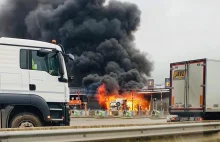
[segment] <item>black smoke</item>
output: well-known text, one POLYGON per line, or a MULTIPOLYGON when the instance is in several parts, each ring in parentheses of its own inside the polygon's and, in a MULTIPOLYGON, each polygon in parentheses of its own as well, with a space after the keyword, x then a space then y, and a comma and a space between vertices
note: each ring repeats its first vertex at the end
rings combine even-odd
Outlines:
POLYGON ((74 80, 69 84, 72 86, 88 86, 92 84, 98 84, 105 83, 109 91, 113 88, 141 88, 146 79, 145 76, 149 76, 153 68, 152 62, 148 59, 146 54, 141 52, 135 48, 133 34, 137 29, 140 23, 140 18, 141 12, 135 4, 111 0, 109 3, 105 4, 105 0, 5 0, 3 5, 0 8, 0 36, 13 37, 19 38, 40 40, 49 42, 53 39, 55 39, 65 47, 66 52, 70 52, 76 57, 74 62, 68 63, 68 73, 74 75, 74 80))

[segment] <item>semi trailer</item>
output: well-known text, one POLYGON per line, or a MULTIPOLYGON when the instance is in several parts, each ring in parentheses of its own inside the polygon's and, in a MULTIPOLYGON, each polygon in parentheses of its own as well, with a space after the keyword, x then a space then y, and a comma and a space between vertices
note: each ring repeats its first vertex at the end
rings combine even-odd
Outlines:
POLYGON ((187 61, 171 63, 170 66, 170 101, 169 114, 167 117, 167 121, 189 121, 204 120, 208 120, 219 119, 220 113, 220 83, 219 85, 220 77, 219 73, 220 69, 220 60, 216 60, 204 58, 204 59, 189 60, 187 61))
POLYGON ((66 62, 75 58, 70 54, 66 54, 62 45, 57 45, 55 39, 50 43, 39 41, 23 39, 1 37, 0 40, 0 128, 5 128, 37 127, 44 126, 58 126, 63 125, 68 126, 70 123, 69 108, 68 104, 69 100, 69 96, 68 79, 72 78, 67 76, 66 62))

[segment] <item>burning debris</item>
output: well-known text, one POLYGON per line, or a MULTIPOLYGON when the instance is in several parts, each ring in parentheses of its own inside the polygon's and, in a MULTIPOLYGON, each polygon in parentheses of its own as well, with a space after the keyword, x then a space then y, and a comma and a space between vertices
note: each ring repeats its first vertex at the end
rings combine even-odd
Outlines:
POLYGON ((133 43, 134 39, 133 33, 136 31, 140 23, 140 18, 141 12, 135 4, 110 0, 108 4, 105 4, 105 0, 25 0, 5 0, 1 6, 0 4, 0 36, 13 37, 46 41, 50 42, 53 39, 55 39, 64 46, 67 52, 71 52, 75 57, 75 61, 68 64, 68 73, 73 75, 74 79, 69 86, 86 86, 93 85, 97 86, 103 82, 106 84, 107 90, 113 90, 112 88, 141 88, 146 79, 145 76, 149 76, 153 68, 152 62, 147 58, 147 54, 143 53, 136 49, 133 43))
POLYGON ((117 91, 118 90, 112 91, 109 95, 108 92, 106 89, 106 88, 105 84, 103 84, 98 87, 96 96, 99 103, 102 107, 103 109, 115 111, 120 110, 138 111, 139 110, 149 110, 150 105, 148 101, 147 102, 143 95, 144 94, 134 94, 134 91, 133 94, 130 92, 125 92, 120 95, 117 91))

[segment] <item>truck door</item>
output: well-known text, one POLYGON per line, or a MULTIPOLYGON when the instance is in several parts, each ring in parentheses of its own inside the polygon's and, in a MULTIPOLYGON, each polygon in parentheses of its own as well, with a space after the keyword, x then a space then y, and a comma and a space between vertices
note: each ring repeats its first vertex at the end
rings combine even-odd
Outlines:
POLYGON ((41 57, 37 55, 37 50, 40 50, 35 48, 36 49, 31 49, 29 53, 31 66, 30 73, 30 93, 33 93, 40 96, 46 100, 48 102, 66 102, 66 87, 69 87, 65 84, 67 83, 59 82, 58 79, 60 77, 58 72, 59 68, 58 57, 55 53, 50 53, 44 57, 41 57))
POLYGON ((203 89, 202 85, 204 80, 203 81, 204 76, 203 72, 204 68, 204 60, 200 60, 198 61, 194 61, 184 62, 177 64, 171 64, 171 76, 172 74, 171 81, 171 85, 174 89, 171 89, 171 110, 186 111, 193 111, 197 110, 198 111, 202 111, 203 107, 203 89))
POLYGON ((204 61, 196 61, 194 62, 189 62, 188 67, 188 85, 189 83, 187 98, 187 109, 190 110, 202 110, 203 106, 203 89, 202 84, 203 86, 204 72, 204 61))
POLYGON ((171 65, 171 86, 174 88, 171 91, 171 108, 174 109, 185 109, 186 101, 186 81, 185 77, 186 73, 186 67, 187 67, 185 63, 181 63, 183 64, 179 64, 171 65))
POLYGON ((29 54, 28 50, 29 52, 28 48, 21 48, 20 51, 19 60, 20 58, 20 67, 22 78, 22 92, 23 94, 25 93, 29 93, 27 94, 31 93, 29 91, 29 63, 28 56, 29 58, 28 52, 29 54))

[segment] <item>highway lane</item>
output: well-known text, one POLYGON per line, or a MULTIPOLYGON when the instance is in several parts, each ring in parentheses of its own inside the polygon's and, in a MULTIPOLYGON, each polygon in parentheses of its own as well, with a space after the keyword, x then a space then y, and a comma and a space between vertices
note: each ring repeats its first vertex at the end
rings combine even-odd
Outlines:
POLYGON ((161 123, 166 123, 166 119, 159 119, 153 120, 149 118, 143 118, 129 119, 113 118, 100 119, 90 118, 71 118, 71 124, 69 125, 74 126, 84 126, 101 125, 111 125, 128 124, 149 124, 158 123, 156 124, 161 123))

